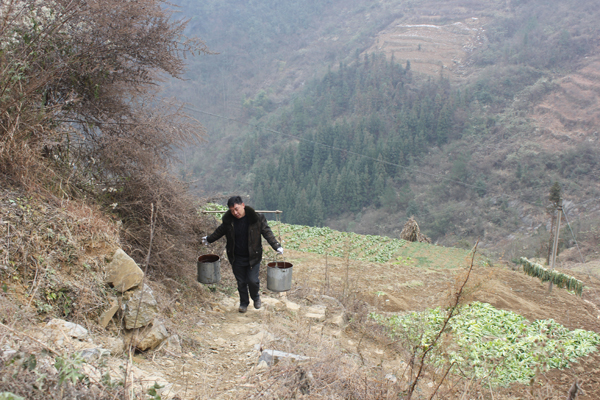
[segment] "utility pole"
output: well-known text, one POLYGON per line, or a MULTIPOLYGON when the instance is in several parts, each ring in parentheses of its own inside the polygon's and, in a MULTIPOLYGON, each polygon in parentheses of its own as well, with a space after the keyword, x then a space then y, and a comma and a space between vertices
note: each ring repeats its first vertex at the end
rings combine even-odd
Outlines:
MULTIPOLYGON (((558 243, 560 227, 561 219, 563 210, 562 205, 562 199, 560 199, 557 208, 557 215, 556 230, 554 235, 554 239, 550 269, 551 272, 555 267, 556 260, 558 248, 558 243)), ((549 287, 549 292, 551 292, 553 284, 550 280, 549 287)))

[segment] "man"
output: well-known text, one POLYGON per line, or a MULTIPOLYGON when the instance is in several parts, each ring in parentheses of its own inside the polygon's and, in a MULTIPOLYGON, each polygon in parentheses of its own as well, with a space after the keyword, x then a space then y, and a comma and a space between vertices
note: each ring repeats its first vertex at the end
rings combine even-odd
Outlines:
POLYGON ((278 253, 283 255, 283 249, 268 225, 265 217, 244 204, 240 196, 234 196, 229 199, 227 205, 229 209, 222 218, 222 224, 210 235, 202 238, 203 244, 207 245, 214 242, 225 235, 227 240, 226 251, 237 283, 240 300, 239 313, 245 313, 249 304, 248 290, 256 309, 261 308, 261 303, 259 291, 259 269, 262 257, 262 249, 261 234, 278 253))

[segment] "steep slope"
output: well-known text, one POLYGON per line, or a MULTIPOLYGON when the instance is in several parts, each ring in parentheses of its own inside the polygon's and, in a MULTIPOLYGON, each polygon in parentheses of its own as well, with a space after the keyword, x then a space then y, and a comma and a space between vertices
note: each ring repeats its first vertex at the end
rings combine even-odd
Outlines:
MULTIPOLYGON (((241 78, 237 61, 219 70, 222 82, 213 86, 220 97, 202 96, 193 100, 195 110, 206 100, 214 113, 236 117, 236 121, 207 116, 202 119, 211 123, 212 136, 206 148, 187 153, 181 174, 197 181, 197 190, 205 194, 240 192, 250 196, 250 203, 284 209, 288 221, 321 224, 362 233, 397 234, 408 215, 416 215, 426 233, 440 243, 451 244, 481 236, 484 246, 512 255, 515 238, 522 238, 531 256, 547 253, 549 219, 545 208, 548 190, 555 180, 562 185, 570 220, 598 222, 594 200, 600 196, 600 188, 594 176, 599 172, 596 107, 596 57, 599 33, 593 17, 599 12, 596 2, 509 2, 504 1, 468 2, 413 1, 409 2, 381 2, 366 8, 354 3, 307 6, 301 14, 309 29, 297 27, 307 47, 288 49, 282 39, 291 33, 284 30, 254 49, 267 49, 253 54, 253 61, 244 63, 245 69, 257 72, 241 78), (337 210, 325 204, 320 212, 314 205, 319 185, 324 203, 336 196, 323 194, 328 187, 335 191, 339 184, 320 163, 312 172, 309 154, 311 148, 306 139, 343 149, 337 151, 346 164, 337 164, 338 173, 346 167, 346 182, 362 181, 361 190, 346 190, 352 200, 341 203, 337 210), (389 64, 399 63, 397 81, 366 67, 359 84, 345 78, 362 64, 383 54, 389 64), (245 85, 245 100, 240 104, 227 74, 234 71, 240 85, 245 85), (381 180, 372 160, 381 157, 387 164, 381 180), (369 155, 370 160, 356 161, 343 150, 369 155), (337 144, 323 137, 330 128, 335 133, 337 144), (299 78, 293 85, 284 75, 288 72, 299 78), (348 34, 354 30, 362 40, 353 42, 348 34), (365 133, 373 135, 373 144, 362 140, 365 133), (294 195, 303 205, 299 212, 293 203, 294 195), (329 182, 318 185, 316 180, 327 175, 329 182), (268 57, 282 61, 276 69, 268 57), (444 105, 447 119, 440 117, 444 105), (330 57, 321 57, 326 48, 330 57), (345 136, 348 144, 336 136, 345 136)), ((271 13, 255 20, 266 23, 276 14, 283 24, 287 13, 271 13)), ((218 45, 239 46, 222 34, 218 45)), ((206 67, 204 80, 216 77, 206 67)), ((243 15, 254 16, 252 8, 243 8, 243 15)), ((573 246, 571 238, 560 246, 573 246)))
POLYGON ((554 90, 543 98, 535 107, 531 116, 540 130, 541 136, 545 139, 543 143, 549 151, 560 151, 577 144, 597 143, 600 138, 600 60, 597 54, 586 57, 581 67, 575 71, 554 81, 554 90))

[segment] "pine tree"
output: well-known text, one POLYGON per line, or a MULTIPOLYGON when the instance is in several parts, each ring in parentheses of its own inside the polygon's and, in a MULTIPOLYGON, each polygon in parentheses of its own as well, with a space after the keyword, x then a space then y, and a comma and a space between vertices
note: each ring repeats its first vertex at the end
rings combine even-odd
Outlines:
POLYGON ((324 222, 324 212, 323 201, 320 190, 317 188, 316 196, 312 199, 311 206, 313 218, 312 225, 318 227, 323 226, 324 222))

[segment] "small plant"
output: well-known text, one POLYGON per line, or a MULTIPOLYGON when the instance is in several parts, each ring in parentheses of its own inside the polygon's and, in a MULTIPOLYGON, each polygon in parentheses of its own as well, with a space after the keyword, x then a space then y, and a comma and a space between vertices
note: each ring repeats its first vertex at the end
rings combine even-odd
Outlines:
POLYGON ((39 314, 43 314, 51 312, 53 309, 52 305, 49 304, 36 299, 35 302, 36 306, 36 310, 39 314))
POLYGON ((59 384, 69 381, 74 384, 87 378, 81 371, 81 366, 85 361, 80 354, 76 353, 67 358, 57 357, 54 366, 58 370, 59 384))
POLYGON ((154 400, 161 400, 161 397, 158 391, 158 390, 163 388, 165 386, 158 384, 156 381, 153 386, 150 388, 148 390, 149 399, 154 400))

